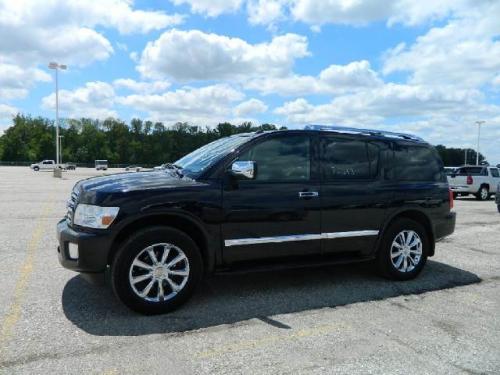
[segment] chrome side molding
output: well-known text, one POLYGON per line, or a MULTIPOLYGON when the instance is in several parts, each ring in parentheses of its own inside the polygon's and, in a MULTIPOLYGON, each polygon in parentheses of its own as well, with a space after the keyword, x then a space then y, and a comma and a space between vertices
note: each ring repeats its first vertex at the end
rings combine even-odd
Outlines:
POLYGON ((230 239, 224 241, 225 247, 235 246, 250 245, 268 243, 278 243, 287 242, 304 241, 326 239, 331 239, 355 237, 368 236, 377 236, 380 232, 377 230, 363 230, 359 231, 335 232, 328 233, 314 234, 291 235, 283 236, 264 237, 252 238, 230 239))

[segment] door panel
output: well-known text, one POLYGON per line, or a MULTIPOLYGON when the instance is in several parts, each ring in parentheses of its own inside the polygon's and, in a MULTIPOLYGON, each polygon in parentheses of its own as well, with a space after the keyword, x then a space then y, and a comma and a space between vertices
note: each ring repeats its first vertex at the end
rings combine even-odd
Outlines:
POLYGON ((324 136, 320 143, 321 171, 322 176, 321 193, 322 215, 321 215, 323 239, 322 246, 324 254, 343 252, 359 252, 363 254, 369 254, 373 251, 387 211, 387 206, 393 196, 391 190, 384 178, 385 170, 383 161, 385 153, 389 151, 389 145, 382 142, 366 141, 355 138, 339 136, 324 136))
POLYGON ((224 240, 224 261, 228 263, 238 261, 262 258, 270 258, 294 255, 316 254, 321 252, 320 229, 320 219, 321 215, 319 195, 320 183, 311 181, 311 141, 309 135, 288 136, 266 137, 241 155, 238 161, 254 161, 256 166, 256 176, 254 180, 228 178, 223 191, 224 221, 222 225, 222 236, 224 240))
POLYGON ((278 183, 262 184, 246 182, 242 182, 237 190, 227 190, 223 191, 225 218, 223 226, 224 250, 224 261, 229 262, 253 259, 320 253, 321 249, 319 236, 320 228, 320 202, 318 198, 303 199, 299 198, 299 191, 312 191, 319 192, 319 185, 313 185, 301 183, 278 183))

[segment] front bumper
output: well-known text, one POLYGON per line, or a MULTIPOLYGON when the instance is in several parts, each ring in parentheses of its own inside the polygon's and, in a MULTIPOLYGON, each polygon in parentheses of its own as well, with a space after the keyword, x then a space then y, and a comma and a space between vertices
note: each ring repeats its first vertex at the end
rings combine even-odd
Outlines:
POLYGON ((109 233, 105 232, 101 233, 89 233, 75 230, 69 227, 66 220, 64 219, 57 224, 58 254, 59 261, 63 267, 79 272, 92 274, 99 273, 103 273, 106 269, 108 261, 108 255, 110 251, 112 243, 112 239, 109 233), (72 248, 70 253, 70 242, 72 248), (75 250, 77 245, 77 253, 75 250))

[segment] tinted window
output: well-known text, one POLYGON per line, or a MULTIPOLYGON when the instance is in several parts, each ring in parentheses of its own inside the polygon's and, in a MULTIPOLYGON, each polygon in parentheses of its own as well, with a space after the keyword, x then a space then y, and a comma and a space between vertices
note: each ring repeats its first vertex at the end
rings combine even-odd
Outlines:
POLYGON ((379 157, 380 152, 378 146, 361 140, 353 140, 334 137, 324 137, 321 143, 321 161, 322 176, 325 181, 329 181, 345 179, 367 179, 375 177, 377 173, 379 157))
POLYGON ((310 141, 308 136, 288 136, 286 137, 273 138, 261 142, 242 154, 238 159, 242 161, 255 161, 257 166, 256 181, 272 181, 276 182, 287 181, 302 181, 309 180, 310 176, 310 141))
POLYGON ((457 170, 456 174, 462 176, 478 176, 487 175, 485 168, 481 167, 462 167, 457 170))
POLYGON ((498 169, 494 168, 491 168, 490 171, 492 176, 495 177, 500 177, 498 169))
POLYGON ((443 181, 445 178, 442 162, 434 148, 417 146, 408 146, 396 144, 395 147, 395 163, 394 170, 396 179, 402 181, 443 181))

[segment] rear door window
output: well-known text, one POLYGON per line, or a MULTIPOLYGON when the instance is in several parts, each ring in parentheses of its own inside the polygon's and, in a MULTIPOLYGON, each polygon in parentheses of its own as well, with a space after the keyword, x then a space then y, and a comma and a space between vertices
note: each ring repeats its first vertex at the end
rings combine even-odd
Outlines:
POLYGON ((496 168, 490 168, 491 175, 494 177, 500 177, 499 170, 496 168))
POLYGON ((378 146, 363 140, 352 139, 348 139, 337 137, 323 137, 321 141, 321 171, 323 181, 351 180, 362 179, 371 179, 377 176, 379 160, 380 150, 378 146))
POLYGON ((442 162, 438 154, 433 148, 425 146, 418 146, 395 144, 394 173, 396 179, 400 181, 443 181, 446 179, 442 162))

